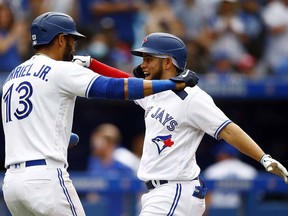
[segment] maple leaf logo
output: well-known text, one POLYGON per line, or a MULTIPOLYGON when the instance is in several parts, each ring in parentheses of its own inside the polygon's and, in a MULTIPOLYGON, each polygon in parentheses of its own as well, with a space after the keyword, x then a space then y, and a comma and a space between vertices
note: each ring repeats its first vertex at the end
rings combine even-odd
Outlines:
POLYGON ((168 147, 171 147, 174 143, 175 142, 171 140, 171 138, 170 138, 166 140, 164 140, 164 145, 168 147))
POLYGON ((152 139, 152 142, 156 144, 159 155, 165 148, 170 147, 173 145, 174 145, 174 141, 172 141, 172 135, 168 135, 164 136, 158 136, 152 139))

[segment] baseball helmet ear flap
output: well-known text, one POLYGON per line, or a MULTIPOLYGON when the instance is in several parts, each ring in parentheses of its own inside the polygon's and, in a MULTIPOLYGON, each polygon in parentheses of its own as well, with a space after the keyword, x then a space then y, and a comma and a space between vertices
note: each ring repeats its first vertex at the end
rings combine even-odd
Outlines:
POLYGON ((131 55, 142 56, 143 58, 143 53, 149 54, 152 55, 165 55, 172 56, 173 58, 176 62, 175 66, 181 71, 182 71, 186 68, 187 60, 187 50, 185 45, 183 41, 179 38, 171 34, 167 33, 152 33, 145 37, 142 43, 142 44, 141 48, 135 49, 131 51, 131 55))
POLYGON ((76 31, 76 24, 72 18, 68 15, 63 13, 55 12, 47 12, 37 17, 33 22, 31 28, 31 32, 32 46, 34 47, 39 45, 48 44, 53 40, 55 36, 62 33, 64 34, 71 35, 77 40, 83 38, 85 38, 85 36, 76 31))

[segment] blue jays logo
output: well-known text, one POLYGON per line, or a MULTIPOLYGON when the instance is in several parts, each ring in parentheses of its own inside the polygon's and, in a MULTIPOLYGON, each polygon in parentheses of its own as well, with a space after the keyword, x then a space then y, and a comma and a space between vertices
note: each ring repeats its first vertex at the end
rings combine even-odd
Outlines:
POLYGON ((152 140, 156 145, 158 150, 159 156, 161 152, 167 147, 171 147, 174 143, 175 142, 171 140, 172 135, 167 135, 165 136, 158 136, 152 139, 152 140))
POLYGON ((145 37, 142 42, 142 47, 143 45, 143 44, 147 42, 147 37, 145 37))

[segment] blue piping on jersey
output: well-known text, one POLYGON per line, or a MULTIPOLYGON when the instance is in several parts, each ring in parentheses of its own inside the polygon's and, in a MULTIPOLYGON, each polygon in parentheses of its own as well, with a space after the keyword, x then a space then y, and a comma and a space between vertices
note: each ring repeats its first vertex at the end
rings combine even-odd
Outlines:
POLYGON ((77 216, 77 214, 75 208, 75 207, 68 192, 67 188, 64 183, 63 175, 62 174, 62 170, 58 168, 57 170, 58 174, 58 178, 61 186, 68 202, 70 206, 72 213, 73 216, 77 216))
POLYGON ((218 140, 219 133, 221 132, 224 127, 232 122, 231 120, 226 120, 225 122, 221 124, 214 134, 214 138, 218 140))
POLYGON ((179 90, 181 91, 174 90, 173 92, 180 98, 182 99, 180 100, 184 100, 188 95, 188 93, 184 90, 179 90))
POLYGON ((95 76, 89 83, 86 89, 85 93, 85 97, 88 98, 88 95, 91 87, 95 80, 95 79, 99 78, 95 76))
POLYGON ((182 189, 182 185, 181 184, 177 184, 175 197, 174 198, 172 205, 168 214, 166 215, 168 216, 172 216, 174 213, 179 201, 181 194, 182 189))

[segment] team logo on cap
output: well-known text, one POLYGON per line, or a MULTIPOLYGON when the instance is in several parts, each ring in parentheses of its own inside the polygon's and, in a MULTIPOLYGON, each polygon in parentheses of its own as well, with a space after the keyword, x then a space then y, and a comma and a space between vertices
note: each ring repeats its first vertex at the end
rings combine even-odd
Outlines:
POLYGON ((33 34, 32 37, 32 45, 36 45, 37 43, 37 38, 35 34, 33 34))
POLYGON ((152 143, 153 142, 156 144, 159 155, 160 155, 160 154, 165 148, 170 147, 174 144, 174 141, 172 141, 172 135, 167 135, 165 136, 158 136, 152 139, 152 143))
POLYGON ((142 42, 142 46, 146 43, 148 39, 146 38, 148 37, 145 37, 142 42))

